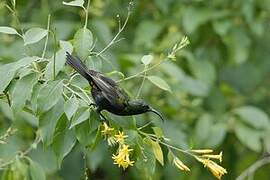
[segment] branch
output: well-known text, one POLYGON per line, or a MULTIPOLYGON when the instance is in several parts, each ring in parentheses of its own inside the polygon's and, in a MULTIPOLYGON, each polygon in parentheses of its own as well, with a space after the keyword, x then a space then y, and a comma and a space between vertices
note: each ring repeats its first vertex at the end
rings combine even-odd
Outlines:
MULTIPOLYGON (((113 44, 120 41, 122 39, 118 40, 117 41, 118 36, 119 36, 126 26, 130 16, 131 12, 130 7, 128 9, 128 13, 124 23, 122 27, 121 25, 121 21, 119 15, 117 15, 119 25, 119 29, 117 34, 115 36, 104 49, 103 49, 95 56, 99 56, 112 46, 113 44)), ((132 5, 130 2, 130 6, 132 5)))
POLYGON ((239 175, 236 179, 237 180, 244 180, 245 178, 250 176, 254 174, 256 171, 258 169, 266 164, 270 163, 270 156, 266 156, 268 157, 264 157, 264 158, 257 161, 249 167, 239 175))

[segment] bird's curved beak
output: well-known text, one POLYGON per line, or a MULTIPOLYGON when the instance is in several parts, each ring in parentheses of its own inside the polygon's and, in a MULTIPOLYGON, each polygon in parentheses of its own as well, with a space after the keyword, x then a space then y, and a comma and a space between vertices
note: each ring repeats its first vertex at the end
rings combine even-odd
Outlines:
POLYGON ((158 115, 164 123, 164 119, 160 112, 152 108, 151 107, 149 111, 154 113, 158 115))

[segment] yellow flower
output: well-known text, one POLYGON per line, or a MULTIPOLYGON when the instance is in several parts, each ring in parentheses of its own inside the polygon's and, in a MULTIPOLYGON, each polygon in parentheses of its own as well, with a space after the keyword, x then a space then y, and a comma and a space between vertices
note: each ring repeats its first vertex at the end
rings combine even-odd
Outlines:
POLYGON ((175 165, 177 167, 181 170, 186 171, 190 171, 190 170, 179 158, 175 157, 173 160, 173 162, 175 165))
POLYGON ((120 166, 124 167, 122 168, 125 169, 129 166, 133 166, 134 162, 135 161, 130 161, 129 156, 129 152, 133 150, 134 149, 129 149, 129 146, 124 144, 120 146, 118 150, 118 154, 116 155, 113 154, 112 159, 114 160, 114 164, 117 164, 119 168, 120 166))
POLYGON ((208 167, 211 172, 216 178, 221 179, 222 176, 227 173, 226 169, 217 164, 213 161, 208 159, 198 158, 197 159, 197 160, 204 164, 205 167, 208 167))
POLYGON ((102 126, 103 128, 103 130, 101 132, 104 136, 109 135, 114 131, 114 128, 112 128, 107 125, 108 124, 104 122, 102 126))
POLYGON ((128 137, 127 135, 124 135, 124 132, 119 131, 119 133, 115 135, 116 141, 117 142, 118 142, 122 144, 124 143, 124 139, 128 137))
POLYGON ((211 159, 218 159, 221 163, 222 161, 222 152, 219 152, 221 153, 217 155, 207 154, 202 155, 202 157, 208 158, 211 159))
POLYGON ((211 149, 197 149, 195 150, 191 150, 191 152, 202 154, 212 153, 214 151, 211 149))

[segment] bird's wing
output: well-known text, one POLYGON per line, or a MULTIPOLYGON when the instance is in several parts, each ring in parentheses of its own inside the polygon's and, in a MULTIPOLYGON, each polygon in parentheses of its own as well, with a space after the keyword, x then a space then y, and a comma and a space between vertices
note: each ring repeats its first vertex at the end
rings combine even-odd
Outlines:
POLYGON ((125 106, 125 105, 129 98, 127 94, 124 90, 120 88, 116 82, 110 78, 106 77, 100 73, 96 73, 95 75, 92 75, 92 78, 94 82, 98 88, 102 93, 105 98, 113 105, 117 105, 118 107, 122 105, 125 106))

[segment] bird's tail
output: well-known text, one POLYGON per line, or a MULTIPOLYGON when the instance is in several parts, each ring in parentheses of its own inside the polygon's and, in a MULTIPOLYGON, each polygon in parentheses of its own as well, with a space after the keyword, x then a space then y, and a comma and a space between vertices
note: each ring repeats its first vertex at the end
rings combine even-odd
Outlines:
POLYGON ((73 57, 70 53, 66 52, 66 60, 67 64, 68 64, 73 68, 81 75, 89 81, 92 81, 92 78, 90 74, 88 69, 87 68, 79 58, 77 58, 73 57))

